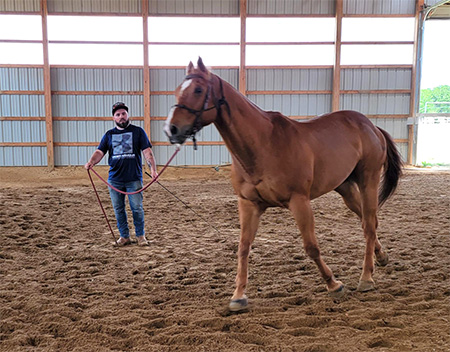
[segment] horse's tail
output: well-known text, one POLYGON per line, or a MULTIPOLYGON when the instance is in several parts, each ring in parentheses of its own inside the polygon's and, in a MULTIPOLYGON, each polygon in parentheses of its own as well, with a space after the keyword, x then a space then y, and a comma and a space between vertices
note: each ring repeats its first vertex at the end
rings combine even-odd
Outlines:
POLYGON ((379 193, 379 207, 381 207, 385 202, 394 192, 398 185, 398 181, 402 174, 402 168, 403 164, 401 156, 391 136, 387 132, 380 128, 379 129, 383 135, 386 141, 387 151, 387 156, 386 161, 384 167, 384 174, 383 174, 381 187, 379 193))

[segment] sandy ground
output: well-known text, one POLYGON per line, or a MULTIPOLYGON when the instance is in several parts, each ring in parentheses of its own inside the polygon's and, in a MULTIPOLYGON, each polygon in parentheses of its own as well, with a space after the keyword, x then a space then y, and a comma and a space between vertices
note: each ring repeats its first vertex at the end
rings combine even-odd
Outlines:
MULTIPOLYGON (((81 168, 59 168, 51 172, 42 168, 0 168, 0 351, 354 351, 450 351, 450 172, 407 170, 396 194, 380 211, 379 238, 391 257, 389 265, 375 269, 377 290, 366 293, 356 292, 363 257, 364 241, 358 220, 345 206, 337 193, 330 193, 314 201, 317 234, 325 261, 350 291, 344 299, 336 301, 330 298, 315 266, 305 255, 296 226, 289 212, 282 209, 269 209, 263 217, 250 259, 248 294, 251 308, 246 313, 232 314, 226 309, 234 288, 239 227, 236 200, 229 182, 229 169, 169 169, 160 182, 193 208, 199 215, 193 213, 160 186, 154 184, 145 192, 146 230, 152 246, 116 248, 100 210, 85 170, 81 168)), ((113 215, 106 186, 95 181, 109 217, 113 223, 113 215)), ((105 176, 106 168, 97 168, 105 176)))

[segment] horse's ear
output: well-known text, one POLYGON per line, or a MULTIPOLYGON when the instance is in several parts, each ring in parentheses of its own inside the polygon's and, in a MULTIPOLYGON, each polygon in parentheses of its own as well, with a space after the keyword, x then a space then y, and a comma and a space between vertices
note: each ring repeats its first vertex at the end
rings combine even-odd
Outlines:
POLYGON ((190 61, 188 66, 186 70, 186 73, 187 75, 191 74, 194 69, 194 65, 193 65, 192 61, 190 61))
POLYGON ((206 67, 203 62, 201 57, 198 58, 197 66, 201 71, 207 73, 208 71, 206 67))

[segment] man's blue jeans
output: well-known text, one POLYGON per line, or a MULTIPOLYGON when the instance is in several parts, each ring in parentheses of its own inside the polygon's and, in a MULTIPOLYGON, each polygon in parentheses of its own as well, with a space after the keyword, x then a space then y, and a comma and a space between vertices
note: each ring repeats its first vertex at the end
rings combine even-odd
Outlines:
MULTIPOLYGON (((126 238, 130 237, 126 210, 125 205, 125 195, 118 192, 110 188, 109 189, 110 195, 116 218, 119 231, 121 237, 126 238)), ((132 211, 133 221, 137 237, 144 236, 145 232, 144 227, 144 220, 143 197, 142 192, 137 194, 129 195, 128 197, 131 210, 132 211)), ((142 181, 123 182, 119 182, 108 180, 110 184, 121 191, 132 192, 136 191, 142 188, 142 181)))

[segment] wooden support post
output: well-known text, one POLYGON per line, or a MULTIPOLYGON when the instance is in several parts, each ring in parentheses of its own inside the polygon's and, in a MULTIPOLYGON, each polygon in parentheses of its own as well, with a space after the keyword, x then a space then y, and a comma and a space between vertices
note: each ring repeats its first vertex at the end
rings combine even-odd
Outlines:
POLYGON ((420 94, 420 75, 418 72, 421 68, 420 62, 422 57, 422 28, 421 28, 424 20, 423 16, 424 0, 417 0, 416 3, 415 26, 413 60, 411 78, 410 105, 409 110, 409 114, 413 121, 413 123, 408 126, 408 141, 407 164, 412 166, 413 162, 414 139, 417 109, 417 104, 420 94))
POLYGON ((335 58, 333 70, 333 76, 332 99, 332 111, 336 111, 340 110, 340 84, 341 62, 341 57, 342 35, 342 29, 343 7, 343 0, 336 0, 336 26, 335 49, 335 58))
POLYGON ((150 140, 151 138, 151 120, 150 109, 151 105, 150 98, 150 82, 149 59, 149 52, 148 29, 148 0, 142 0, 142 6, 143 28, 143 60, 144 58, 143 67, 143 85, 144 113, 144 129, 150 140))
POLYGON ((50 68, 48 51, 48 34, 47 17, 48 15, 47 0, 41 0, 42 35, 43 51, 43 69, 44 91, 45 110, 46 132, 47 161, 48 169, 52 169, 55 167, 54 154, 53 127, 52 107, 51 90, 51 83, 50 68))
POLYGON ((247 0, 240 0, 240 26, 241 30, 240 39, 240 54, 239 77, 239 92, 246 96, 246 67, 245 63, 246 59, 246 29, 247 7, 247 0))

